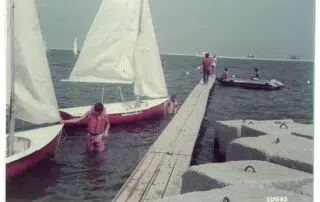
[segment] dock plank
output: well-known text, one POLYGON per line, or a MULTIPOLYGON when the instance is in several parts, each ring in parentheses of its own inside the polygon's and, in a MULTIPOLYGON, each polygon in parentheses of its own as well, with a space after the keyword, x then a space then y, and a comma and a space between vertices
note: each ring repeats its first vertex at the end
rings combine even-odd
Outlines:
POLYGON ((210 90, 214 84, 215 80, 215 76, 209 78, 208 84, 203 84, 202 79, 189 95, 177 113, 152 146, 116 196, 113 201, 144 201, 160 199, 166 196, 170 196, 180 194, 180 190, 182 185, 182 175, 189 167, 192 156, 194 145, 195 145, 205 112, 210 90))
POLYGON ((199 97, 199 100, 198 105, 194 108, 194 112, 193 115, 189 117, 184 127, 184 128, 178 138, 174 147, 173 148, 173 154, 191 155, 193 151, 194 146, 197 139, 201 124, 202 124, 202 120, 205 113, 205 109, 202 105, 206 105, 208 95, 204 94, 199 97))
POLYGON ((164 157, 162 162, 160 167, 159 165, 159 169, 152 181, 147 193, 143 199, 144 200, 152 200, 162 198, 163 195, 167 186, 167 184, 170 179, 177 157, 176 155, 172 155, 164 154, 164 157))
POLYGON ((179 195, 181 190, 182 184, 182 176, 185 170, 187 170, 189 167, 191 159, 191 156, 187 155, 177 155, 177 159, 170 179, 168 183, 165 191, 162 197, 162 198, 168 196, 179 195))
POLYGON ((173 118, 171 121, 158 138, 155 143, 151 146, 150 150, 154 152, 169 152, 169 150, 175 145, 173 145, 176 141, 177 137, 180 133, 184 127, 188 118, 193 110, 193 108, 189 106, 193 106, 197 103, 198 99, 202 92, 200 87, 198 85, 200 85, 199 83, 194 89, 189 95, 182 106, 181 107, 178 112, 173 118))
MULTIPOLYGON (((170 152, 174 146, 178 138, 179 134, 185 130, 189 130, 189 128, 195 129, 199 129, 203 118, 208 97, 210 88, 213 86, 209 84, 205 85, 201 82, 199 83, 190 94, 187 99, 182 106, 186 106, 181 113, 180 110, 178 112, 167 127, 152 146, 150 151, 159 152, 170 152), (196 122, 200 122, 199 128, 198 128, 198 124, 195 124, 194 119, 196 122), (208 92, 204 91, 203 88, 207 89, 208 92), (200 115, 197 114, 200 113, 200 115)), ((194 135, 198 135, 197 131, 194 135)))
POLYGON ((146 157, 142 163, 138 165, 138 166, 123 186, 114 200, 117 201, 140 201, 143 196, 153 177, 153 176, 163 157, 163 154, 148 153, 147 152, 146 157))

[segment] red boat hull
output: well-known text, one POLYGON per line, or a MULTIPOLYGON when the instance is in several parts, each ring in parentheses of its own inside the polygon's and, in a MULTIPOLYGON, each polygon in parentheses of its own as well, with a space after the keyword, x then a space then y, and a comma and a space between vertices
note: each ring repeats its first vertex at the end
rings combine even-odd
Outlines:
MULTIPOLYGON (((132 123, 138 121, 147 119, 161 117, 164 115, 165 111, 166 102, 165 102, 150 108, 140 111, 136 111, 128 113, 123 113, 109 114, 109 120, 111 125, 116 125, 128 123, 132 123)), ((65 112, 61 111, 60 112, 60 117, 64 120, 72 119, 73 118, 77 118, 80 116, 73 116, 65 112)), ((68 123, 64 124, 67 126, 76 126, 85 125, 87 124, 87 120, 85 119, 77 123, 68 123)))
POLYGON ((44 147, 24 157, 12 162, 7 164, 6 167, 6 180, 9 181, 16 177, 16 176, 20 175, 30 168, 33 167, 42 160, 43 160, 49 157, 54 154, 57 145, 61 134, 57 134, 55 138, 44 147))

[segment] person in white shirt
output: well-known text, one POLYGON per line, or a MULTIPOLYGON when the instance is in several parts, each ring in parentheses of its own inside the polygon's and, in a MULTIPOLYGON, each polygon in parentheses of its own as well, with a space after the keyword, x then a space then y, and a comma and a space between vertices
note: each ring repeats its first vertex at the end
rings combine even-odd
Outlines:
POLYGON ((217 58, 216 57, 216 53, 213 57, 213 59, 211 71, 210 75, 215 74, 216 66, 217 58))

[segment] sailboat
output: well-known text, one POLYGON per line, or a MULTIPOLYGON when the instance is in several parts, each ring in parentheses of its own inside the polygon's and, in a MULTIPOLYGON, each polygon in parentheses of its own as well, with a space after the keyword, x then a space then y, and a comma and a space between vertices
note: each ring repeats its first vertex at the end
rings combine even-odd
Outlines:
POLYGON ((74 56, 77 56, 78 55, 78 51, 77 38, 75 38, 74 41, 73 46, 73 50, 74 56))
MULTIPOLYGON (((111 124, 121 124, 163 115, 168 99, 168 95, 159 52, 156 39, 148 0, 103 0, 96 16, 92 24, 85 40, 78 59, 68 79, 62 81, 73 82, 77 82, 98 83, 102 84, 102 104, 104 95, 103 84, 107 83, 130 84, 134 84, 134 93, 137 99, 132 101, 125 101, 121 92, 121 88, 118 87, 122 101, 114 103, 105 103, 111 124)), ((61 118, 65 120, 81 116, 92 106, 84 106, 82 107, 76 107, 60 109, 61 118)), ((79 124, 87 124, 85 120, 79 124)))
POLYGON ((53 154, 60 138, 61 124, 23 131, 15 132, 15 118, 34 124, 54 123, 60 120, 59 112, 47 59, 45 53, 43 40, 39 25, 36 7, 34 0, 22 1, 18 1, 10 0, 7 5, 10 14, 8 18, 9 31, 8 32, 8 54, 7 75, 7 98, 8 112, 10 123, 9 135, 7 133, 6 171, 7 181, 25 172, 27 169, 32 167, 45 158, 53 154))

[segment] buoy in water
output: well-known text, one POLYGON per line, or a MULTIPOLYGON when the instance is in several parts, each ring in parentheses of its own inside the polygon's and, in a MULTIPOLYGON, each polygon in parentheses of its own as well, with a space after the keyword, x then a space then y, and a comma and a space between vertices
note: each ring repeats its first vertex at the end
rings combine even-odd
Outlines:
POLYGON ((186 75, 189 75, 189 72, 186 72, 186 75))
POLYGON ((307 84, 310 84, 310 81, 308 79, 307 84))
POLYGON ((232 78, 235 78, 235 75, 232 75, 232 78))
POLYGON ((201 66, 198 66, 197 69, 200 70, 201 68, 201 66))

